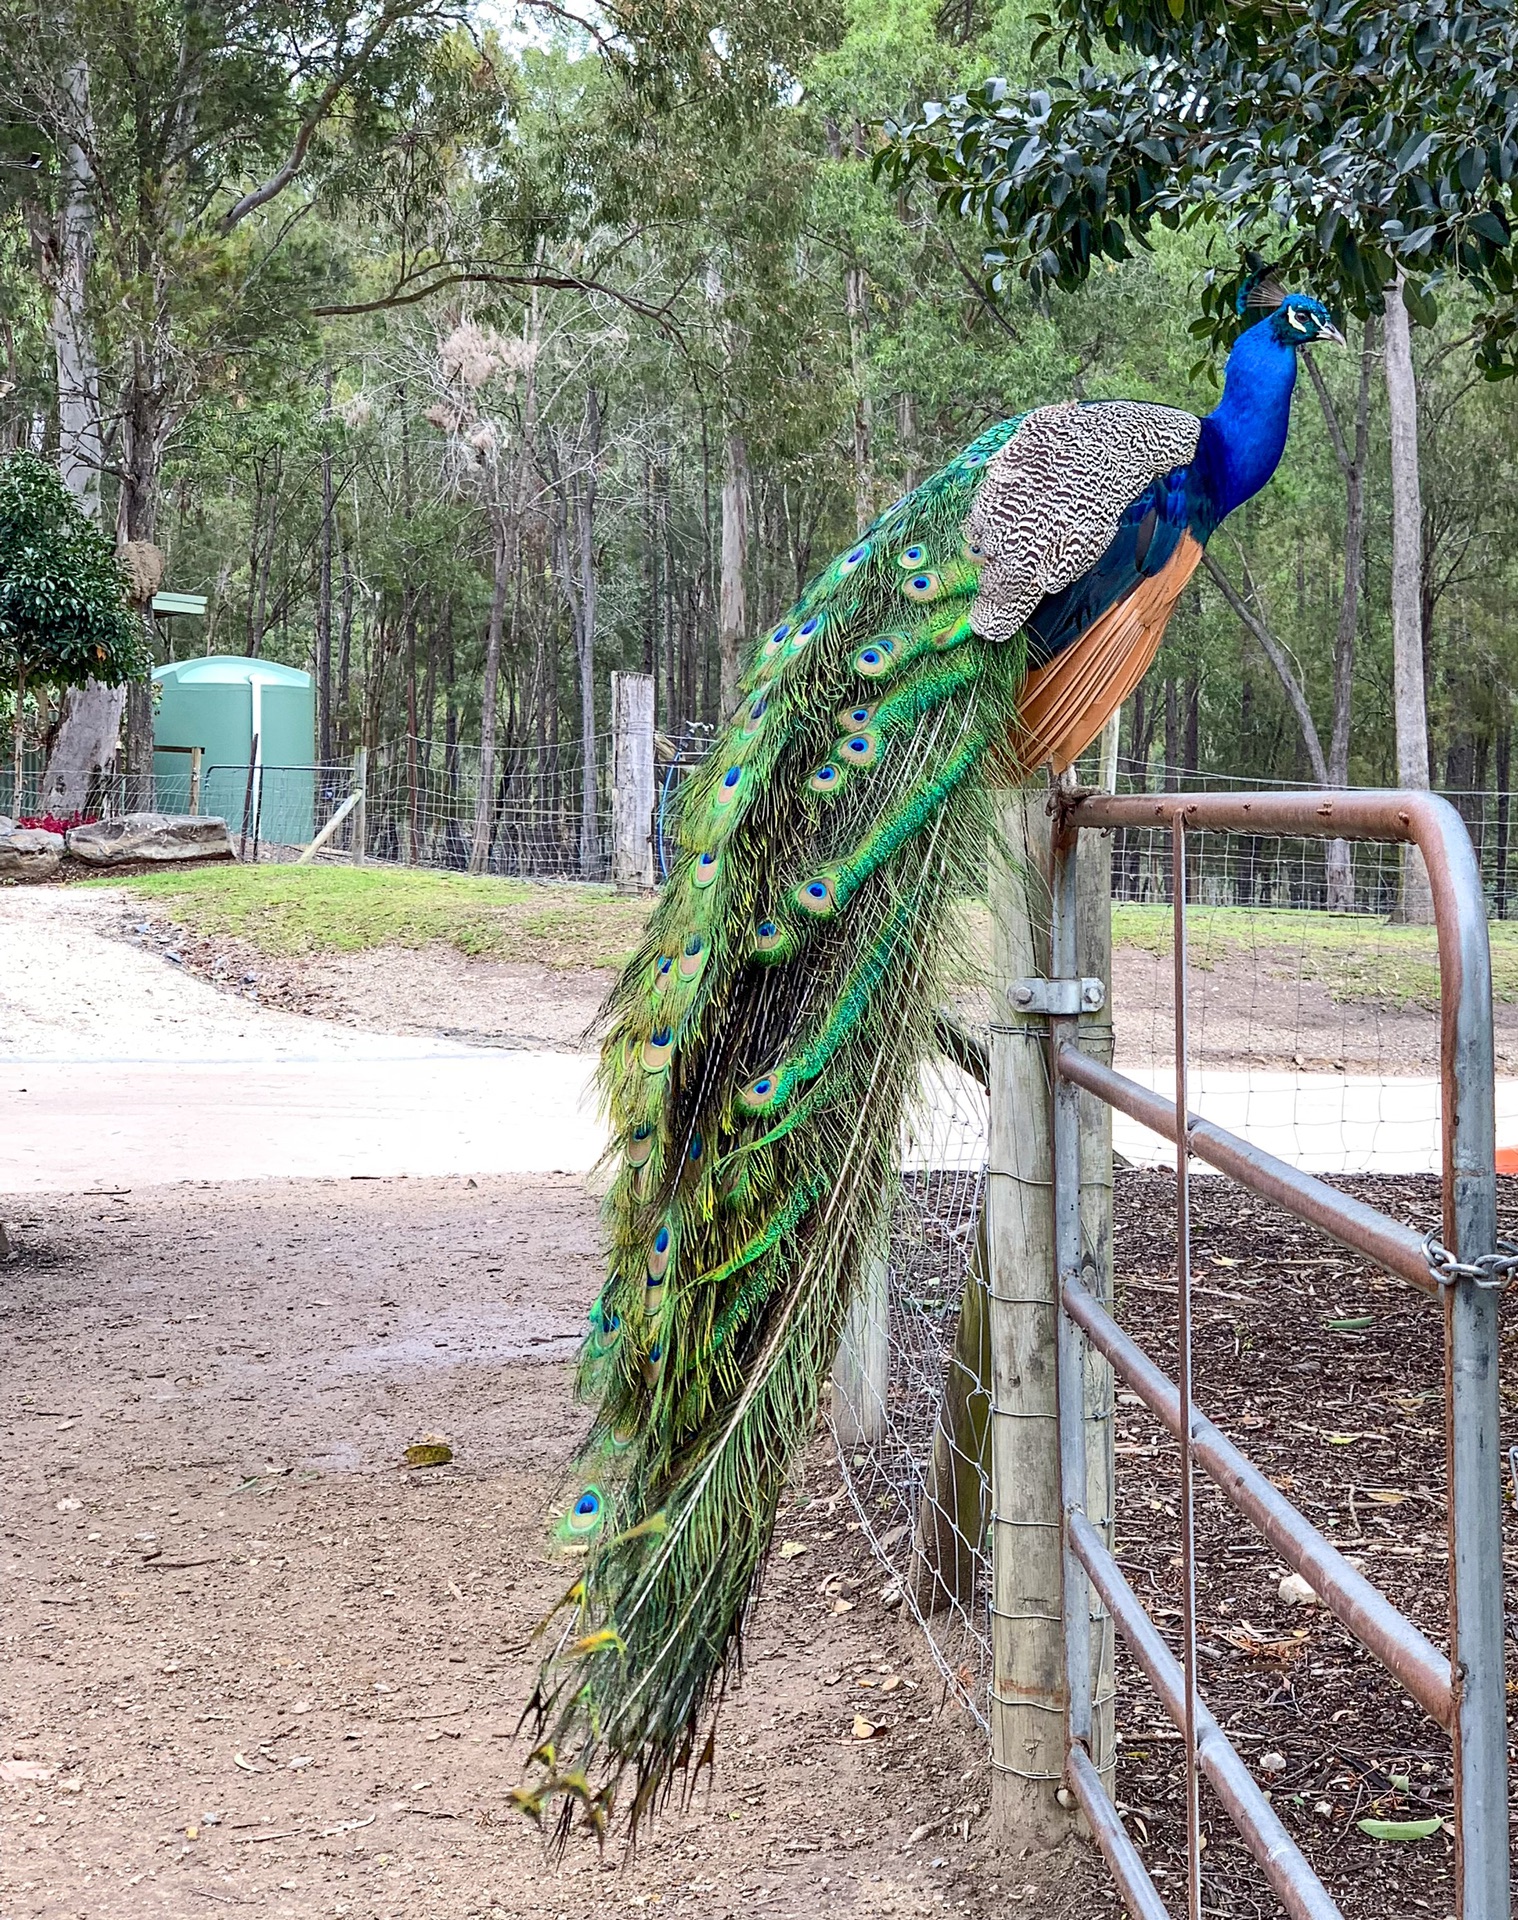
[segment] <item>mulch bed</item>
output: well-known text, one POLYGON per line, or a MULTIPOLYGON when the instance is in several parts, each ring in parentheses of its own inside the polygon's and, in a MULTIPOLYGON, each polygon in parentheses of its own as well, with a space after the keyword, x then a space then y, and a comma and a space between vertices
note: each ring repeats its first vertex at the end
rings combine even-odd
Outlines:
MULTIPOLYGON (((1447 1644, 1442 1322, 1437 1304, 1221 1178, 1193 1179, 1194 1390, 1198 1406, 1441 1647, 1447 1644)), ((1389 1674, 1321 1610, 1287 1605, 1277 1592, 1285 1567, 1205 1480, 1197 1480, 1199 1672, 1203 1694, 1349 1920, 1398 1920, 1454 1914, 1453 1850, 1447 1834, 1416 1841, 1373 1840, 1358 1828, 1362 1818, 1414 1820, 1453 1812, 1450 1745, 1389 1674)), ((1120 1390, 1117 1408, 1116 1550, 1132 1584, 1175 1648, 1179 1645, 1178 1451, 1155 1419, 1120 1390)), ((1118 1794, 1128 1825, 1175 1913, 1185 1910, 1184 1781, 1177 1738, 1142 1675, 1118 1646, 1118 1794)), ((1115 1250, 1117 1317, 1174 1376, 1175 1179, 1168 1173, 1123 1168, 1116 1177, 1115 1250)), ((1204 1909, 1212 1915, 1273 1917, 1282 1911, 1204 1781, 1204 1909)), ((1439 1185, 1434 1177, 1359 1177, 1334 1183, 1421 1231, 1439 1223, 1439 1185)), ((1518 1389, 1518 1355, 1509 1332, 1503 1345, 1504 1408, 1518 1389)), ((1518 1232, 1518 1181, 1500 1181, 1503 1231, 1518 1232)), ((1505 1560, 1511 1574, 1518 1548, 1510 1486, 1505 1488, 1505 1560)))

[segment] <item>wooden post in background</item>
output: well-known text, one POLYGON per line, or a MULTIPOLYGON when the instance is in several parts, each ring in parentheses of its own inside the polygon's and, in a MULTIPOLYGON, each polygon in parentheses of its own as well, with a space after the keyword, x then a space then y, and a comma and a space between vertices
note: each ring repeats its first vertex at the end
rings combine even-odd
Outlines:
POLYGON ((654 725, 654 680, 651 675, 613 672, 611 679, 612 736, 612 824, 611 877, 614 885, 631 890, 654 885, 653 825, 655 800, 654 725))
POLYGON ((367 862, 367 748, 361 746, 355 750, 353 762, 353 779, 354 789, 360 796, 354 815, 352 842, 354 864, 362 866, 367 862))
POLYGON ((191 747, 188 804, 188 813, 193 816, 198 816, 200 808, 202 781, 203 747, 191 747))
POLYGON ((889 1371, 888 1311, 889 1305, 887 1253, 883 1244, 868 1254, 858 1294, 852 1304, 832 1370, 832 1419, 839 1446, 845 1451, 857 1445, 877 1441, 884 1433, 889 1371))
POLYGON ((1064 1691, 1061 1616, 1061 1514, 1056 1393, 1051 1095, 1041 1020, 1021 1013, 1012 998, 1012 982, 1049 973, 1048 891, 1053 829, 1045 789, 1006 793, 998 810, 999 846, 993 848, 989 886, 993 941, 993 1015, 987 1191, 991 1373, 993 1611, 991 1728, 993 1830, 1004 1844, 1045 1849, 1058 1845, 1077 1825, 1058 1797, 1064 1766, 1064 1691))

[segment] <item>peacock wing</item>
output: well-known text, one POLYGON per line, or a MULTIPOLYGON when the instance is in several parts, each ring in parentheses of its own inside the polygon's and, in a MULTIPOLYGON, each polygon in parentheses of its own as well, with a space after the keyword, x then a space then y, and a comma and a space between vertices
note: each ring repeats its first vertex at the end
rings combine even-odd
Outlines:
POLYGON ((1200 436, 1200 419, 1182 410, 1137 401, 1066 402, 1031 411, 990 462, 966 521, 966 535, 981 563, 979 587, 969 618, 977 635, 1004 642, 1015 637, 1041 599, 1073 584, 1097 564, 1113 540, 1126 510, 1158 477, 1193 460, 1200 436))

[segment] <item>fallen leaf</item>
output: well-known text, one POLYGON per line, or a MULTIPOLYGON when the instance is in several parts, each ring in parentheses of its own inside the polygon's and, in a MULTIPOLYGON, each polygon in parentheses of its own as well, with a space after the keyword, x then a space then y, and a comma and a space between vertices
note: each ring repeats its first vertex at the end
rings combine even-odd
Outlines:
POLYGON ((883 1736, 888 1729, 883 1724, 873 1723, 862 1715, 856 1714, 853 1720, 853 1739, 865 1741, 883 1736))
POLYGON ((453 1458, 453 1448, 445 1436, 435 1433, 425 1434, 405 1449, 403 1459, 405 1466, 423 1468, 449 1464, 453 1458))
POLYGON ((783 1560, 789 1560, 808 1552, 809 1548, 806 1544, 794 1539, 787 1539, 782 1544, 779 1550, 779 1557, 783 1560))
POLYGON ((896 1690, 903 1684, 901 1676, 897 1674, 886 1675, 879 1683, 881 1692, 890 1692, 896 1690))
POLYGON ((1396 1506, 1401 1504, 1409 1497, 1401 1491, 1389 1489, 1367 1489, 1367 1497, 1372 1503, 1385 1506, 1396 1506))
POLYGON ((840 1598, 833 1600, 831 1610, 836 1615, 841 1615, 853 1610, 855 1603, 840 1598))
POLYGON ((1405 1821, 1392 1821, 1376 1819, 1362 1819, 1357 1824, 1360 1830, 1373 1839, 1392 1841, 1414 1841, 1429 1838, 1440 1832, 1444 1823, 1440 1817, 1432 1816, 1424 1819, 1405 1821))

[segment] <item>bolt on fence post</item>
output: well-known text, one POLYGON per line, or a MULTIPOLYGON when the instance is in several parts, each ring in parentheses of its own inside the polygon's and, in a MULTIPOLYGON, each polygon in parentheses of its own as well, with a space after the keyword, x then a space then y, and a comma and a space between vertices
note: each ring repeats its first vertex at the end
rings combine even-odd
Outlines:
POLYGON ((987 1194, 992 1412, 992 1695, 993 1822, 1003 1843, 1048 1848, 1075 1830, 1076 1816, 1057 1799, 1064 1769, 1065 1687, 1061 1601, 1061 1511, 1056 1386, 1051 1091, 1040 1020, 1026 1017, 1013 1003, 1012 982, 1047 971, 1047 891, 1053 825, 1043 790, 1002 795, 990 874, 994 987, 987 1194))

